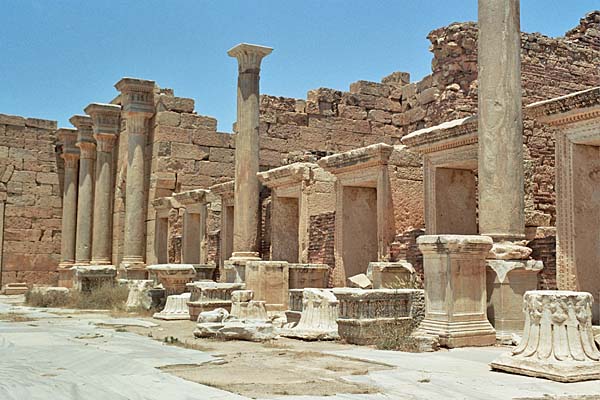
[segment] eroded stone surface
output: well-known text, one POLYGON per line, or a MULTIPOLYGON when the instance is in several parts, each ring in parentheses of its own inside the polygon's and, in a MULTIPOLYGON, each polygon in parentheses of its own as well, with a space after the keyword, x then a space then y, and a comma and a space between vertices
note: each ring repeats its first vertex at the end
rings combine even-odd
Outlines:
POLYGON ((171 295, 167 296, 165 307, 162 311, 153 315, 153 318, 159 319, 170 320, 185 320, 190 319, 189 309, 187 303, 190 298, 191 293, 184 293, 179 295, 171 295))
POLYGON ((147 310, 149 310, 152 306, 152 298, 150 294, 150 290, 154 287, 154 280, 132 280, 127 283, 129 288, 129 292, 126 304, 126 309, 133 310, 141 308, 147 310))
POLYGON ((566 291, 528 291, 524 297, 525 324, 522 341, 511 353, 503 355, 491 363, 493 369, 531 376, 545 378, 562 382, 573 382, 600 378, 600 352, 594 342, 592 326, 592 308, 593 298, 590 293, 566 291))
POLYGON ((339 313, 339 303, 335 296, 331 291, 311 288, 303 289, 303 305, 300 320, 294 328, 285 330, 282 334, 283 336, 292 337, 308 340, 331 340, 339 338, 337 320, 339 313))

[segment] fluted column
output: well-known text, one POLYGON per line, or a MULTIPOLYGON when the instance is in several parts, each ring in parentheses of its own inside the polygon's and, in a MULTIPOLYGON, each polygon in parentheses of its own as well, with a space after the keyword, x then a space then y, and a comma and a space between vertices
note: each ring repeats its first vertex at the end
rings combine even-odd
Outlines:
POLYGON ((146 202, 145 179, 145 159, 144 152, 148 130, 148 121, 154 113, 153 93, 155 85, 154 81, 143 80, 130 78, 123 78, 115 86, 121 93, 121 104, 126 124, 128 143, 125 208, 124 252, 121 267, 127 270, 127 278, 144 278, 146 274, 145 268, 145 236, 146 232, 145 217, 146 202))
POLYGON ((75 262, 76 231, 78 179, 79 156, 80 150, 76 147, 77 135, 76 129, 62 128, 58 130, 57 135, 62 144, 62 152, 61 157, 64 161, 64 178, 63 189, 62 212, 61 249, 60 268, 67 268, 72 266, 75 262))
POLYGON ((258 236, 260 183, 256 174, 259 172, 259 77, 261 60, 272 52, 272 48, 247 44, 239 44, 228 51, 228 55, 237 58, 238 62, 237 119, 237 130, 235 156, 235 193, 233 253, 232 259, 258 258, 258 236))
POLYGON ((90 116, 75 115, 69 121, 77 128, 78 134, 76 146, 80 149, 79 178, 78 187, 77 216, 75 264, 82 265, 86 265, 90 263, 91 259, 92 235, 94 193, 96 146, 92 131, 92 122, 90 116))
POLYGON ((97 153, 94 204, 94 218, 92 242, 92 265, 108 265, 112 263, 111 251, 112 247, 112 197, 112 153, 119 132, 121 108, 117 105, 92 103, 84 111, 91 116, 93 123, 93 130, 97 145, 97 153))
POLYGON ((478 5, 479 30, 478 47, 478 147, 479 234, 492 236, 495 240, 523 238, 525 226, 524 219, 524 187, 521 94, 520 25, 519 0, 479 0, 478 5))

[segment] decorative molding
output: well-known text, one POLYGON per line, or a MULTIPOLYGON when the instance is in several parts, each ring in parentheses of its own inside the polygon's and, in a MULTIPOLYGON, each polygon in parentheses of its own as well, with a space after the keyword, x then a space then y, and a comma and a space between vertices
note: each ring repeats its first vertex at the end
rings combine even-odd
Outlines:
POLYGON ((260 71, 260 66, 262 59, 271 53, 273 49, 268 47, 244 43, 241 43, 231 49, 227 53, 229 56, 234 57, 238 60, 239 73, 254 73, 258 74, 260 71))

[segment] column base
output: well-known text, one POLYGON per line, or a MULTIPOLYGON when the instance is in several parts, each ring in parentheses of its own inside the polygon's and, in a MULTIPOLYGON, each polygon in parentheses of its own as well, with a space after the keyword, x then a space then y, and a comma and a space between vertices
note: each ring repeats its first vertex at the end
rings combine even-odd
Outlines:
POLYGON ((58 287, 72 288, 73 284, 73 271, 70 269, 75 265, 69 261, 64 263, 60 263, 57 270, 58 274, 58 287))
POLYGON ((136 280, 145 280, 148 276, 148 272, 145 267, 147 267, 143 261, 133 260, 123 260, 119 266, 119 274, 123 279, 136 280))
POLYGON ((440 345, 449 348, 490 346, 496 344, 496 333, 493 327, 487 320, 459 322, 450 322, 430 320, 425 319, 420 324, 417 332, 438 336, 440 345))

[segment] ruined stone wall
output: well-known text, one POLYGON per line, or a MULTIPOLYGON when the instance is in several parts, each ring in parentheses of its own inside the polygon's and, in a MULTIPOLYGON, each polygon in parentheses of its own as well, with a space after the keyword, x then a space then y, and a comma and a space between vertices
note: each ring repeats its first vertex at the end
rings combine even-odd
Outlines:
MULTIPOLYGON (((321 88, 309 91, 305 100, 261 95, 261 161, 274 159, 273 151, 281 151, 283 160, 287 151, 303 150, 322 155, 345 151, 375 143, 398 144, 401 137, 415 130, 436 125, 446 121, 474 114, 477 109, 477 27, 475 23, 458 23, 432 31, 428 36, 433 54, 432 73, 418 82, 410 83, 408 73, 396 72, 382 79, 381 83, 361 81, 351 84, 348 91, 321 88)), ((593 12, 583 18, 578 26, 561 38, 552 38, 536 33, 522 33, 522 65, 523 101, 525 105, 536 101, 563 95, 594 86, 600 85, 600 53, 599 48, 600 12, 593 12)), ((524 120, 526 199, 526 220, 528 227, 555 225, 554 164, 554 139, 550 129, 524 120)), ((414 169, 410 178, 416 181, 422 179, 414 169)), ((324 243, 310 244, 315 248, 326 248, 324 243)), ((325 240, 326 236, 314 235, 314 240, 325 240)), ((414 214, 422 213, 421 209, 415 207, 414 214)), ((314 229, 322 229, 316 223, 314 229)))
POLYGON ((30 284, 56 284, 58 279, 56 270, 60 257, 60 240, 62 209, 62 186, 63 162, 55 148, 57 126, 55 121, 6 115, 0 114, 0 207, 4 206, 4 218, 0 222, 0 255, 1 285, 16 282, 26 282, 30 284))

